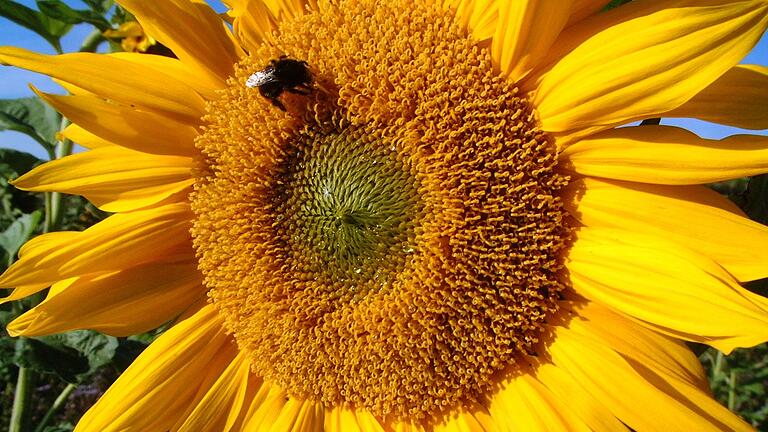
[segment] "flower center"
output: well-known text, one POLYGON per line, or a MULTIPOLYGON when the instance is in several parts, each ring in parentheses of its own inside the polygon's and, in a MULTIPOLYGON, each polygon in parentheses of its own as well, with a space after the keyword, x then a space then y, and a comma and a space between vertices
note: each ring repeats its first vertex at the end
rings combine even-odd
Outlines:
POLYGON ((321 125, 308 124, 286 142, 287 157, 282 163, 268 199, 275 205, 270 213, 273 217, 274 239, 280 243, 275 252, 279 260, 290 269, 294 278, 309 283, 319 283, 327 290, 351 299, 361 295, 361 290, 377 290, 385 287, 404 265, 406 259, 414 247, 420 208, 418 183, 395 146, 382 137, 377 137, 375 131, 357 130, 350 126, 342 131, 323 129, 321 125))
POLYGON ((526 356, 541 352, 546 320, 556 314, 562 251, 569 236, 559 193, 568 180, 556 172, 557 152, 538 127, 533 109, 511 84, 494 72, 488 51, 476 47, 448 11, 406 0, 383 2, 360 0, 326 4, 304 16, 283 23, 270 45, 255 47, 239 68, 221 99, 210 103, 207 128, 197 143, 203 153, 193 196, 194 242, 210 296, 241 349, 249 353, 254 372, 282 386, 292 396, 319 400, 328 406, 347 404, 370 410, 378 416, 407 419, 431 417, 462 404, 480 401, 501 375, 519 373, 527 367, 526 356), (288 111, 280 111, 244 81, 282 54, 307 61, 318 85, 310 95, 284 93, 279 98, 288 111))

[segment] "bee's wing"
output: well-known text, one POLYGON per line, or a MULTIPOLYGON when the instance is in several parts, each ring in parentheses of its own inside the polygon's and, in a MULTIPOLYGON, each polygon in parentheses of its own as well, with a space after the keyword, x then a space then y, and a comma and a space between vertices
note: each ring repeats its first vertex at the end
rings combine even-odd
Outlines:
POLYGON ((246 86, 250 88, 258 87, 268 83, 275 82, 277 81, 272 70, 271 69, 267 69, 262 71, 258 71, 254 73, 248 78, 246 82, 246 86))

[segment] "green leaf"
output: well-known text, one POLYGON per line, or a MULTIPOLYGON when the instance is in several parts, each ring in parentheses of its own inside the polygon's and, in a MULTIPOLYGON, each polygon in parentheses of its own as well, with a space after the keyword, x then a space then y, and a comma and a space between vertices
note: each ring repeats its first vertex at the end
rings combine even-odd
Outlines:
POLYGON ((0 230, 4 230, 25 213, 32 213, 43 207, 42 194, 28 192, 17 189, 9 184, 9 180, 16 178, 42 162, 42 161, 31 154, 9 149, 0 149, 0 230))
POLYGON ((70 383, 77 383, 80 375, 87 374, 89 367, 87 359, 75 350, 54 341, 47 341, 42 338, 38 339, 24 338, 17 338, 15 345, 14 361, 18 366, 28 368, 41 373, 53 374, 70 383))
POLYGON ((51 18, 65 23, 74 25, 84 23, 89 23, 93 25, 102 32, 110 28, 110 24, 101 13, 91 10, 79 10, 73 9, 64 3, 58 0, 38 0, 37 3, 40 12, 51 18))
POLYGON ((61 115, 39 98, 35 97, 28 98, 8 99, 0 100, 0 130, 13 130, 26 134, 35 140, 48 150, 54 146, 56 141, 56 136, 61 124, 61 115))
MULTIPOLYGON (((16 366, 13 360, 13 358, 15 351, 15 341, 3 331, 0 334, 0 361, 0 383, 4 379, 12 378, 10 377, 15 374, 16 366)), ((0 321, 4 330, 8 323, 15 319, 18 314, 9 310, 2 310, 0 313, 0 321)))
POLYGON ((112 362, 119 344, 117 339, 91 330, 78 330, 65 333, 35 338, 21 338, 17 341, 14 359, 19 366, 25 366, 44 373, 53 373, 66 382, 75 383, 83 382, 91 374, 101 367, 112 362))
POLYGON ((16 150, 4 148, 0 148, 0 178, 6 180, 15 178, 27 172, 36 166, 42 163, 43 161, 32 154, 16 150))
POLYGON ((2 0, 0 3, 0 16, 4 17, 38 34, 54 47, 57 52, 62 52, 60 41, 61 37, 67 33, 71 28, 71 24, 50 18, 42 13, 11 0, 2 0))
POLYGON ((107 0, 82 0, 86 4, 94 11, 102 13, 106 12, 111 6, 113 3, 113 1, 107 0))
POLYGON ((51 336, 60 338, 64 345, 76 350, 88 359, 88 362, 92 371, 97 369, 111 362, 115 356, 116 351, 119 345, 117 338, 99 333, 91 330, 76 330, 62 334, 51 336))
POLYGON ((119 25, 129 21, 136 21, 135 17, 128 11, 122 7, 118 5, 115 6, 114 12, 111 18, 111 22, 116 25, 119 26, 119 25))
POLYGON ((30 214, 25 214, 16 220, 4 231, 0 235, 0 246, 5 252, 8 266, 12 263, 20 247, 31 237, 38 225, 42 215, 42 211, 36 211, 30 214))

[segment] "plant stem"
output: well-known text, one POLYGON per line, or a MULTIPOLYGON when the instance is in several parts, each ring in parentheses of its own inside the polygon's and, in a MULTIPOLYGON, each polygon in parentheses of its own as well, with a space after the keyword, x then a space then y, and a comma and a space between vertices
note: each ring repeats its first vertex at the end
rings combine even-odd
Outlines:
POLYGON ((731 369, 728 386, 729 391, 728 392, 728 408, 730 411, 734 411, 736 407, 736 395, 737 377, 737 373, 735 369, 731 369))
POLYGON ((52 144, 37 134, 30 135, 37 143, 41 145, 46 152, 48 156, 49 159, 53 159, 55 157, 54 146, 50 145, 52 144))
MULTIPOLYGON (((46 217, 45 232, 50 232, 58 229, 62 220, 63 214, 61 206, 63 196, 57 192, 53 192, 46 195, 49 197, 46 201, 46 217)), ((71 154, 73 149, 73 144, 71 140, 65 138, 56 144, 56 159, 62 158, 71 154)), ((62 131, 70 124, 69 120, 62 118, 60 127, 60 131, 62 131)))
POLYGON ((81 52, 95 52, 98 47, 105 39, 101 31, 97 27, 86 36, 86 37, 83 41, 79 50, 81 52))
POLYGON ((66 401, 74 390, 77 388, 77 384, 68 384, 62 391, 53 404, 47 411, 38 425, 35 430, 35 432, 41 432, 43 431, 53 415, 66 401))
POLYGON ((18 373, 17 381, 9 428, 9 432, 23 432, 27 430, 26 425, 28 421, 28 410, 31 397, 31 392, 32 382, 34 378, 33 371, 25 367, 20 367, 18 373))
POLYGON ((714 383, 721 379, 723 363, 724 363, 724 357, 723 352, 717 351, 715 361, 713 365, 712 372, 712 377, 711 381, 714 383))
POLYGON ((51 231, 51 215, 50 211, 51 203, 51 193, 47 191, 44 195, 44 206, 45 210, 44 214, 43 233, 47 233, 51 231))

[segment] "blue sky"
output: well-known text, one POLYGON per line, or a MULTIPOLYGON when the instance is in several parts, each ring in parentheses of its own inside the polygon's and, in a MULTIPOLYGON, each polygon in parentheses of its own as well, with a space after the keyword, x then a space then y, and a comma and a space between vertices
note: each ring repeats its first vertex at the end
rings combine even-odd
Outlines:
MULTIPOLYGON (((47 77, 15 68, 7 67, 0 67, 0 99, 8 99, 31 96, 30 84, 44 91, 55 92, 60 92, 59 88, 47 77)), ((32 32, 21 27, 5 19, 0 18, 0 46, 7 45, 12 45, 44 53, 54 53, 53 49, 41 38, 32 32)), ((718 125, 691 119, 664 119, 663 124, 678 125, 693 131, 706 138, 720 138, 730 135, 741 133, 756 133, 753 131, 745 131, 740 129, 718 125)), ((0 132, 0 147, 11 148, 30 152, 41 158, 47 157, 45 153, 36 143, 22 134, 10 131, 0 132)), ((85 25, 75 27, 63 40, 64 51, 73 51, 77 49, 83 39, 91 30, 90 26, 85 25)), ((768 65, 768 35, 763 37, 761 41, 743 61, 745 63, 768 65)), ((75 0, 69 0, 65 2, 75 8, 85 8, 82 2, 75 0)), ((20 0, 19 2, 35 9, 35 0, 20 0)), ((761 131, 757 133, 768 135, 768 131, 761 131)))

